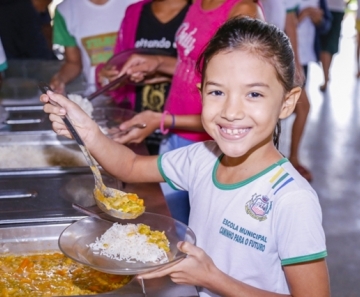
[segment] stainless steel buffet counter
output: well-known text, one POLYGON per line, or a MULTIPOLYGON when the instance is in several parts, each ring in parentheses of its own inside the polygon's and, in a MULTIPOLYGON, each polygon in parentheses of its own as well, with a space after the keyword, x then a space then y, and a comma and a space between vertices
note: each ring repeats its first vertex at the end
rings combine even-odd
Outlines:
MULTIPOLYGON (((31 104, 27 107, 6 107, 7 116, 6 120, 24 120, 32 123, 7 122, 0 121, 0 254, 58 250, 58 239, 61 232, 71 223, 86 216, 72 207, 74 203, 99 211, 95 203, 92 192, 94 185, 93 176, 80 151, 74 141, 56 135, 51 129, 50 123, 40 107, 31 104), (30 122, 37 118, 42 120, 30 122), (28 113, 24 116, 24 108, 28 113)), ((103 171, 104 183, 108 186, 136 193, 145 200, 146 211, 171 216, 159 185, 154 183, 124 184, 103 171)), ((194 286, 176 285, 167 277, 145 281, 146 296, 169 297, 191 297, 198 296, 197 291, 194 286)), ((118 290, 105 294, 91 295, 94 296, 145 296, 138 281, 134 278, 130 283, 118 290)), ((145 146, 141 145, 129 146, 139 154, 147 154, 145 146)))

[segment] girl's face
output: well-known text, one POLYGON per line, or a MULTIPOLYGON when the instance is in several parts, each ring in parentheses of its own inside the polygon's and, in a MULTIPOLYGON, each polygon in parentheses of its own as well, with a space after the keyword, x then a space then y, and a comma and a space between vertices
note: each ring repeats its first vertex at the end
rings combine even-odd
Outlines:
POLYGON ((236 50, 229 52, 221 52, 212 57, 207 66, 202 89, 203 106, 202 115, 202 122, 205 129, 213 139, 217 142, 224 154, 230 157, 242 157, 253 152, 266 153, 268 149, 275 151, 272 139, 274 129, 279 118, 284 118, 291 114, 297 100, 296 88, 288 94, 284 94, 284 89, 277 79, 274 67, 263 59, 260 59, 255 55, 246 51, 236 50))

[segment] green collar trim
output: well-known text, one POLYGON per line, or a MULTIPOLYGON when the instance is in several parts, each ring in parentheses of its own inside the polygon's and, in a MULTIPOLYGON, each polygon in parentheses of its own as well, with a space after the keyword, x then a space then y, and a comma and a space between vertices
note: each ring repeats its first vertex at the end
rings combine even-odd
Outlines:
POLYGON ((223 158, 224 154, 221 154, 218 158, 213 169, 212 175, 212 179, 215 186, 220 189, 225 190, 233 190, 244 186, 264 175, 275 168, 275 167, 280 166, 285 163, 289 162, 287 158, 283 158, 257 174, 243 181, 237 183, 231 184, 223 184, 218 181, 216 177, 216 173, 217 171, 222 158, 223 158))

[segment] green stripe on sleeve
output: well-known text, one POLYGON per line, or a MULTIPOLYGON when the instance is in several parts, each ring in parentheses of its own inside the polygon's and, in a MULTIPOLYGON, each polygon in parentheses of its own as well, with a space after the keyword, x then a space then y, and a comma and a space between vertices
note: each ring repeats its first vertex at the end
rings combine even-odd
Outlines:
POLYGON ((307 262, 316 260, 324 258, 327 256, 327 251, 323 251, 318 253, 304 256, 285 259, 281 260, 282 267, 283 266, 307 262))
POLYGON ((159 171, 164 179, 170 186, 171 188, 175 190, 179 190, 171 181, 166 175, 162 168, 162 163, 161 165, 162 160, 162 156, 164 155, 159 155, 157 161, 157 163, 159 171))
POLYGON ((64 46, 73 47, 77 46, 76 40, 68 31, 68 29, 64 18, 58 10, 56 8, 53 23, 53 44, 58 44, 64 46))

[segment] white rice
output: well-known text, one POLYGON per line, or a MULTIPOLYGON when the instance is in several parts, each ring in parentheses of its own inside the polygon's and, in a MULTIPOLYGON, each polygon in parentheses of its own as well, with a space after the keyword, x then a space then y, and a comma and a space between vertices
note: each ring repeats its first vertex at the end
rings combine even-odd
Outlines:
POLYGON ((87 98, 77 94, 68 94, 68 98, 72 101, 76 103, 78 105, 91 117, 92 117, 92 113, 94 109, 92 104, 91 103, 87 98))
POLYGON ((122 225, 115 222, 112 227, 107 230, 100 238, 96 238, 95 242, 88 245, 95 254, 103 255, 112 259, 120 260, 125 260, 126 262, 133 263, 134 261, 147 262, 164 263, 168 262, 168 258, 166 252, 155 244, 147 242, 148 239, 146 235, 141 234, 137 232, 139 225, 133 224, 122 225))
POLYGON ((0 145, 0 169, 7 168, 30 168, 59 166, 68 167, 86 166, 88 165, 82 153, 78 148, 74 149, 70 147, 65 146, 37 145, 15 144, 13 145, 6 145, 4 146, 0 145))

